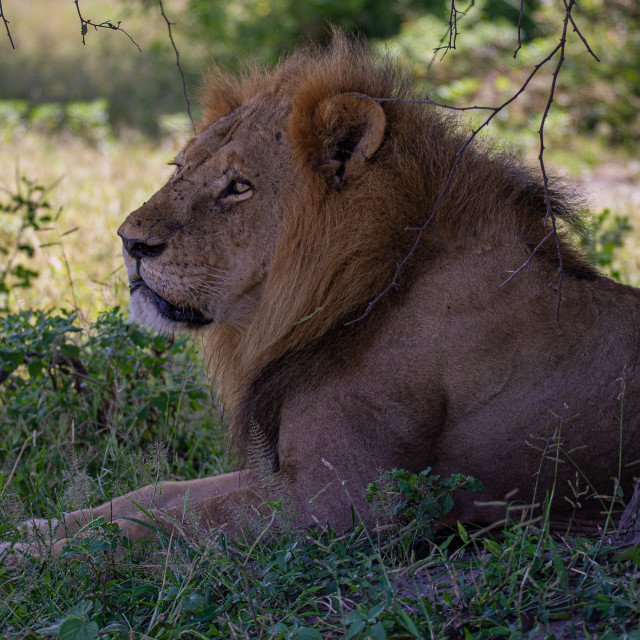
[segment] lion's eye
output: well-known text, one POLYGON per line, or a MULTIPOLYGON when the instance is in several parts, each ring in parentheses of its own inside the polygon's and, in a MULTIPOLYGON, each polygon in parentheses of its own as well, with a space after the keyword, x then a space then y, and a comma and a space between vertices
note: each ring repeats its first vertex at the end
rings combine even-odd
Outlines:
POLYGON ((240 194, 245 193, 251 189, 251 185, 247 183, 239 181, 232 181, 229 186, 229 193, 240 194))
POLYGON ((179 175, 182 170, 183 166, 183 165, 177 162, 169 162, 169 165, 175 167, 175 170, 172 177, 175 177, 179 175))

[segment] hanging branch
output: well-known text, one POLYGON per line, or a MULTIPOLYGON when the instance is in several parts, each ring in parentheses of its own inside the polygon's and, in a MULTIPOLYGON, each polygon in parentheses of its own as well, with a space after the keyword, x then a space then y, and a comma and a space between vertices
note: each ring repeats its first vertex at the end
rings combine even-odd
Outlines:
POLYGON ((548 184, 549 180, 544 161, 544 128, 555 94, 559 74, 565 59, 568 24, 571 23, 575 32, 580 36, 588 51, 598 60, 586 41, 580 33, 572 18, 571 12, 576 0, 563 0, 565 7, 565 16, 563 22, 563 30, 558 47, 559 55, 558 61, 553 73, 548 99, 542 116, 538 133, 540 142, 538 159, 543 179, 546 212, 544 221, 545 227, 549 219, 551 223, 551 229, 545 238, 533 251, 526 262, 509 276, 502 286, 508 282, 525 266, 530 263, 533 257, 542 244, 552 236, 555 240, 558 258, 558 266, 555 279, 558 283, 558 296, 556 310, 556 322, 560 324, 559 315, 562 298, 562 287, 564 275, 563 261, 560 238, 557 232, 556 220, 549 195, 548 184))
MULTIPOLYGON (((589 54, 598 62, 601 61, 593 51, 585 38, 581 32, 578 28, 571 14, 572 7, 575 3, 575 1, 571 2, 568 6, 567 0, 563 0, 565 7, 565 18, 567 15, 572 26, 574 33, 576 33, 582 42, 586 49, 589 54)), ((564 30, 566 34, 566 23, 565 25, 564 30)))
POLYGON ((15 49, 15 47, 10 31, 9 26, 9 22, 6 17, 2 6, 2 0, 0 0, 0 16, 3 20, 7 35, 9 39, 12 49, 16 50, 15 49))
POLYGON ((187 108, 188 115, 191 122, 193 132, 195 135, 195 127, 192 115, 190 101, 188 97, 187 88, 184 74, 181 66, 179 53, 172 34, 172 24, 165 13, 162 0, 158 0, 162 16, 166 23, 170 40, 176 56, 176 64, 178 68, 182 82, 184 96, 187 108))
POLYGON ((555 239, 558 256, 558 270, 554 281, 558 279, 558 302, 556 312, 556 319, 559 323, 559 310, 561 302, 561 289, 564 273, 560 238, 556 226, 556 219, 552 208, 549 194, 548 177, 544 163, 544 129, 547 117, 554 99, 558 76, 564 61, 568 27, 570 23, 589 53, 598 60, 572 19, 571 12, 577 0, 563 0, 565 11, 561 38, 555 48, 541 61, 536 65, 516 93, 497 107, 476 106, 470 107, 458 107, 442 104, 429 100, 406 100, 398 98, 380 99, 374 97, 378 102, 393 101, 431 104, 449 109, 462 111, 471 110, 487 110, 492 113, 475 129, 458 150, 447 178, 428 217, 420 227, 407 227, 407 231, 416 231, 417 235, 410 250, 396 266, 395 272, 391 281, 367 306, 362 315, 346 324, 352 324, 366 317, 381 298, 385 296, 391 289, 398 288, 398 279, 401 271, 414 254, 419 245, 424 233, 438 211, 440 204, 450 185, 463 154, 481 131, 504 109, 520 97, 538 72, 559 53, 558 63, 553 72, 549 95, 538 132, 540 141, 539 161, 544 183, 544 197, 546 208, 544 223, 551 222, 551 229, 534 249, 528 259, 503 282, 502 287, 516 276, 523 268, 529 264, 542 246, 551 238, 555 239))
POLYGON ((120 21, 116 24, 108 20, 101 23, 95 23, 89 19, 89 21, 82 16, 79 5, 79 0, 74 0, 81 27, 82 44, 85 45, 85 37, 88 31, 88 27, 91 26, 96 30, 100 28, 110 29, 116 31, 120 31, 125 34, 141 53, 143 52, 140 47, 127 31, 123 29, 120 21))

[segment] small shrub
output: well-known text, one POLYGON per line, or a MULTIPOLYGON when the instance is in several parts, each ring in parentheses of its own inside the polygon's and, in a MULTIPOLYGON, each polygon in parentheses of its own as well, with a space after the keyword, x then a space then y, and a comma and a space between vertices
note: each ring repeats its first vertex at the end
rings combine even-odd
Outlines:
POLYGON ((369 484, 364 498, 373 505, 373 510, 404 530, 404 537, 416 542, 433 539, 433 525, 451 510, 454 504, 453 493, 458 490, 476 491, 482 489, 482 484, 474 478, 460 474, 455 474, 441 480, 439 475, 432 475, 430 467, 417 474, 397 469, 382 474, 376 481, 369 484))
POLYGON ((621 275, 614 263, 614 255, 617 249, 622 247, 626 237, 633 229, 627 216, 612 215, 610 209, 604 209, 601 213, 591 216, 588 221, 585 235, 580 239, 579 243, 594 263, 605 273, 614 279, 620 281, 621 275))
POLYGON ((196 477, 200 471, 213 474, 221 469, 211 467, 220 449, 219 434, 201 365, 191 350, 189 339, 154 336, 127 323, 123 313, 117 307, 101 314, 91 327, 83 327, 76 313, 64 311, 57 312, 27 311, 8 315, 0 321, 0 464, 8 471, 24 443, 28 443, 11 481, 19 497, 44 505, 53 493, 64 494, 77 506, 77 497, 90 493, 95 501, 102 502, 106 497, 157 479, 166 466, 180 477, 196 477), (174 456, 170 464, 160 463, 157 451, 169 449, 174 456), (26 471, 34 466, 42 472, 35 475, 26 471), (87 473, 91 479, 92 493, 87 490, 87 473), (152 448, 155 452, 145 459, 144 452, 152 448), (130 452, 122 459, 124 449, 130 452))
MULTIPOLYGON (((90 101, 77 101, 65 103, 44 103, 34 106, 28 114, 28 121, 32 127, 44 133, 49 134, 66 131, 74 135, 79 136, 90 142, 99 142, 112 138, 112 131, 109 122, 109 103, 104 97, 90 101)), ((0 109, 0 118, 3 113, 0 109)))
POLYGON ((43 103, 33 107, 29 113, 29 122, 36 128, 44 132, 51 133, 59 130, 63 125, 65 118, 65 114, 64 105, 60 103, 43 103))
POLYGON ((38 272, 29 267, 26 259, 33 258, 35 251, 35 244, 32 232, 36 232, 55 219, 60 213, 53 214, 51 205, 47 198, 49 189, 23 176, 14 192, 6 191, 0 202, 0 312, 9 310, 9 294, 12 288, 23 288, 30 287, 33 279, 38 276, 38 272))
POLYGON ((112 137, 111 128, 109 124, 109 105, 106 99, 102 98, 91 101, 71 102, 66 105, 65 122, 71 133, 95 142, 106 140, 112 137))

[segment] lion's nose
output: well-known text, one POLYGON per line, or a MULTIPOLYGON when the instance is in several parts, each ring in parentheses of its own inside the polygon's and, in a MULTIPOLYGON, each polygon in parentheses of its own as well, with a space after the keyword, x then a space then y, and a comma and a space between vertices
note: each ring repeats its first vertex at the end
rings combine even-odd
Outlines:
POLYGON ((142 258, 159 256, 165 249, 167 245, 165 243, 155 244, 149 244, 138 239, 130 239, 121 234, 124 247, 128 254, 133 258, 137 260, 142 258))

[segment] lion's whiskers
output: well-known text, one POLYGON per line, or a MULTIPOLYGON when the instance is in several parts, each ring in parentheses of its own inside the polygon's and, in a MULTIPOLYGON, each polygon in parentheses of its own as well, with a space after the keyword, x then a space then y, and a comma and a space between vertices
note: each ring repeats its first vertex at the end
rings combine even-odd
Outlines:
POLYGON ((225 287, 232 283, 232 278, 223 278, 214 274, 215 282, 211 282, 198 277, 191 277, 196 283, 195 288, 196 292, 211 293, 220 297, 221 295, 220 289, 225 287))

